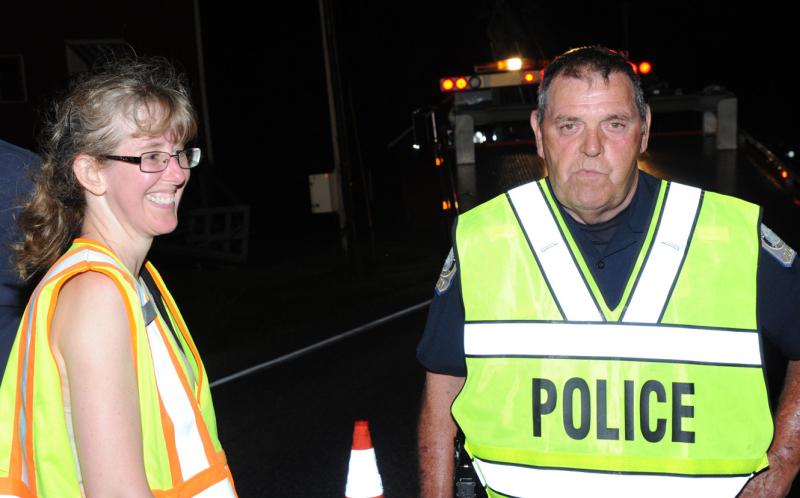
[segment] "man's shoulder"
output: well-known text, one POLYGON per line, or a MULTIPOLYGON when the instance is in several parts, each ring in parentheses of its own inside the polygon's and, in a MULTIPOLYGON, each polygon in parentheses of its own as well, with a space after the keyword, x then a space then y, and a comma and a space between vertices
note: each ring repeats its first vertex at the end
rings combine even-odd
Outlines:
POLYGON ((0 164, 5 166, 7 163, 31 165, 39 162, 39 157, 33 152, 29 150, 7 142, 0 139, 0 164))

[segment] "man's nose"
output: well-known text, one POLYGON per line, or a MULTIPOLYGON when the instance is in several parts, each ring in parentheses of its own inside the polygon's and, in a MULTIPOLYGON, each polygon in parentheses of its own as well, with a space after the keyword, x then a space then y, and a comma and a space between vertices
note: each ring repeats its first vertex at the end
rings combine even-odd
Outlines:
POLYGON ((581 147, 581 152, 587 156, 594 157, 599 155, 603 152, 603 147, 599 129, 595 128, 587 127, 585 131, 584 138, 581 147))

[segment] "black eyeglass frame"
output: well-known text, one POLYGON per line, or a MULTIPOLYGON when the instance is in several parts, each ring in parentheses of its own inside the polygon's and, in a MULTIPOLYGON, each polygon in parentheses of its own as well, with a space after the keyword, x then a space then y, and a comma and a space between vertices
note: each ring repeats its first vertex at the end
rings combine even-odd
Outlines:
POLYGON ((199 148, 190 148, 177 151, 173 154, 164 151, 151 151, 145 152, 138 156, 128 156, 104 155, 98 156, 104 159, 115 160, 138 165, 141 172, 146 173, 159 173, 167 169, 169 161, 169 158, 166 162, 164 168, 156 171, 144 171, 141 166, 143 160, 143 156, 155 153, 164 154, 168 154, 170 159, 175 156, 180 168, 185 169, 194 169, 200 162, 199 157, 196 164, 185 167, 182 166, 179 157, 183 152, 186 156, 188 161, 189 156, 188 152, 197 150, 198 156, 202 153, 199 148))

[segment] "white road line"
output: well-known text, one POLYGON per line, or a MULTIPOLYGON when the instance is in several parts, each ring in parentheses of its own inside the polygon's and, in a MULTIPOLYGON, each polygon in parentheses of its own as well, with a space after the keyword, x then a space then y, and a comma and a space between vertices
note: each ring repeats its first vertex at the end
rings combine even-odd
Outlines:
POLYGON ((361 333, 428 306, 431 302, 431 299, 418 304, 391 314, 332 337, 293 352, 287 354, 245 369, 233 374, 218 379, 210 383, 210 387, 215 387, 256 372, 297 358, 327 346, 361 333))

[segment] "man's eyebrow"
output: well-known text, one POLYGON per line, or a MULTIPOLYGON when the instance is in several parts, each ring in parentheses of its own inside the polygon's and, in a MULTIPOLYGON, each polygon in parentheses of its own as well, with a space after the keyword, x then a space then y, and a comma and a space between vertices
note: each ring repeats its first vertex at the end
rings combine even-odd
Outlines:
POLYGON ((604 121, 629 121, 633 118, 630 115, 626 114, 611 114, 604 119, 604 121))
POLYGON ((582 120, 581 119, 575 116, 559 115, 554 118, 555 123, 568 122, 579 122, 582 120))

